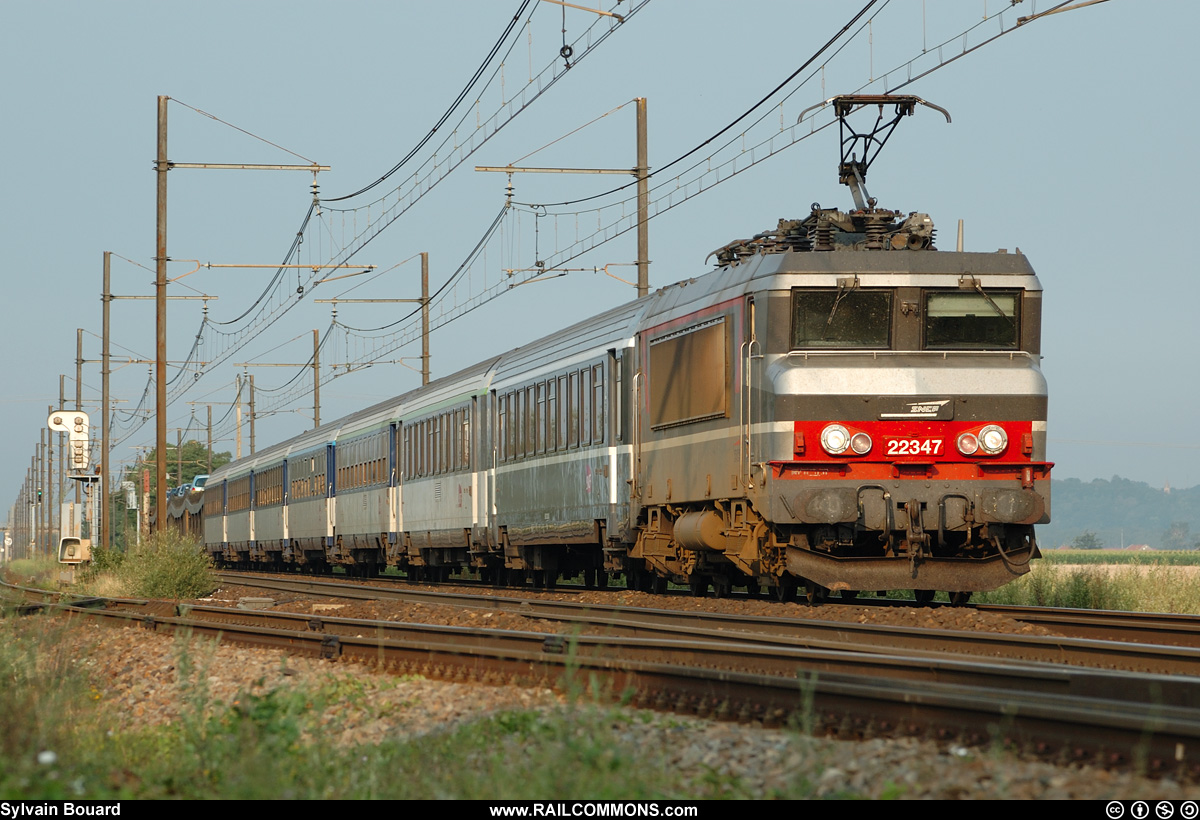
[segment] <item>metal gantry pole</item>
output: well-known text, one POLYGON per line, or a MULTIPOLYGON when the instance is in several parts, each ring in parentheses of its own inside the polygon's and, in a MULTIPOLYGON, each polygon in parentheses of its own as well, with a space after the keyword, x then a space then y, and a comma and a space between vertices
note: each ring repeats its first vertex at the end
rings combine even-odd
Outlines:
POLYGON ((238 374, 237 379, 236 414, 236 447, 235 458, 240 459, 242 456, 242 378, 238 374))
POLYGON ((422 290, 421 295, 422 317, 422 385, 427 385, 430 380, 430 357, 429 336, 430 330, 429 323, 430 319, 429 308, 429 281, 428 252, 421 252, 421 278, 422 290))
MULTIPOLYGON (((45 473, 46 478, 45 491, 47 511, 46 519, 48 524, 47 537, 47 545, 56 543, 53 537, 54 521, 53 510, 55 509, 54 502, 55 497, 54 490, 53 467, 54 435, 52 431, 47 431, 46 440, 47 438, 45 473)), ((53 414, 54 410, 53 406, 47 406, 47 417, 53 414)))
POLYGON ((167 155, 167 110, 169 97, 161 94, 157 99, 156 208, 156 369, 156 482, 155 503, 156 521, 165 522, 166 510, 166 490, 164 478, 166 473, 166 431, 167 409, 166 386, 166 304, 167 226, 167 176, 169 165, 167 155))
POLYGON ((112 298, 110 283, 110 266, 111 252, 105 251, 103 255, 102 330, 102 368, 101 459, 100 545, 105 549, 111 549, 110 493, 109 434, 110 395, 109 390, 110 368, 110 305, 112 298))
POLYGON ((314 383, 314 429, 320 426, 320 397, 319 388, 320 384, 319 343, 319 330, 313 329, 313 361, 314 383))
POLYGON ((208 404, 207 409, 207 474, 212 474, 212 469, 212 406, 208 404))
POLYGON ((648 181, 647 100, 643 97, 636 100, 637 162, 637 198, 638 220, 637 241, 638 249, 637 268, 638 272, 637 285, 638 298, 646 296, 648 292, 649 241, 648 237, 649 203, 648 181))
POLYGON ((250 455, 254 455, 255 451, 255 405, 254 378, 252 374, 248 376, 249 384, 249 435, 250 455))
MULTIPOLYGON (((59 475, 57 487, 57 494, 60 500, 60 504, 66 500, 66 469, 64 453, 67 448, 64 443, 63 433, 58 432, 59 454, 59 475)), ((60 387, 58 408, 63 409, 65 405, 65 374, 60 374, 60 387)))
POLYGON ((36 453, 31 457, 30 469, 27 473, 27 482, 29 486, 29 502, 26 520, 26 545, 27 557, 32 557, 31 551, 36 551, 36 516, 38 512, 36 491, 37 479, 37 460, 36 453))
MULTIPOLYGON (((48 545, 47 524, 47 514, 48 506, 45 501, 43 492, 38 499, 39 505, 37 521, 38 534, 36 539, 40 549, 48 545)), ((39 431, 38 462, 36 474, 39 487, 43 481, 43 471, 47 462, 45 441, 48 430, 44 428, 39 431)))
MULTIPOLYGON (((83 353, 83 328, 78 328, 77 333, 76 385, 75 407, 76 411, 82 411, 82 375, 83 353)), ((77 481, 75 487, 75 502, 80 505, 83 501, 83 491, 82 482, 77 481)), ((71 469, 76 469, 73 465, 71 469)))

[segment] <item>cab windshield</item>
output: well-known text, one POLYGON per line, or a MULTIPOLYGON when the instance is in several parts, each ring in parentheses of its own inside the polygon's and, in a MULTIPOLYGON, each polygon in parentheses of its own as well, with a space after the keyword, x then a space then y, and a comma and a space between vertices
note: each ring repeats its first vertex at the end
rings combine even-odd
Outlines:
POLYGON ((890 343, 892 291, 839 288, 838 289, 794 290, 791 349, 838 348, 888 348, 890 343))
POLYGON ((930 292, 926 295, 924 336, 926 349, 1016 349, 1019 345, 1019 291, 985 291, 930 292))

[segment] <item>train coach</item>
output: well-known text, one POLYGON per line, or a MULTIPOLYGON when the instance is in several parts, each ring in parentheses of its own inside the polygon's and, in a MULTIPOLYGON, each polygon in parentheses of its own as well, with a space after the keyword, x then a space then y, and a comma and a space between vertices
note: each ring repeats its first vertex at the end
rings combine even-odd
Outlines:
POLYGON ((1050 520, 1050 463, 1046 461, 1047 387, 1040 368, 1041 284, 1023 253, 938 251, 931 218, 877 208, 871 199, 849 213, 814 205, 808 216, 717 250, 715 269, 219 468, 203 490, 203 541, 215 560, 225 565, 329 571, 336 564, 366 576, 392 565, 417 578, 439 579, 458 571, 477 571, 494 582, 552 586, 558 577, 582 575, 589 585, 620 575, 635 588, 661 591, 669 581, 722 596, 733 587, 768 590, 782 601, 803 590, 810 600, 874 590, 912 589, 920 601, 943 589, 957 602, 1023 575, 1038 552, 1033 526, 1050 520))

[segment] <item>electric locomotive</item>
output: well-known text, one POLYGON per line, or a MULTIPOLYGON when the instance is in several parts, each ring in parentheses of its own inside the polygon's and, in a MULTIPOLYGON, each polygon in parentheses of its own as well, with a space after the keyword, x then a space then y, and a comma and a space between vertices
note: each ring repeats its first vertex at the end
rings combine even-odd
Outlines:
POLYGON ((630 558, 701 591, 708 585, 765 584, 786 600, 802 585, 811 600, 837 590, 849 598, 861 591, 912 588, 920 601, 943 589, 957 602, 1018 577, 1038 553, 1032 525, 1049 521, 1051 464, 1045 461, 1047 390, 1040 368, 1041 285, 1025 257, 1018 253, 938 253, 930 217, 881 209, 865 190, 866 170, 900 119, 925 102, 916 97, 856 96, 831 99, 843 130, 840 179, 851 188, 857 208, 847 213, 814 205, 806 219, 780 221, 776 229, 717 250, 718 270, 661 298, 639 334, 641 376, 633 505, 638 524, 630 558), (872 131, 857 134, 845 121, 851 112, 876 104, 881 112, 872 131))

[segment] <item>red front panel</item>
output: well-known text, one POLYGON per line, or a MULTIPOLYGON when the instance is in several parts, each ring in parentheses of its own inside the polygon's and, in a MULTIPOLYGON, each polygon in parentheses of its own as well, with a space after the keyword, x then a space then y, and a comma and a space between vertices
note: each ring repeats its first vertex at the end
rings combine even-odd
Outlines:
POLYGON ((1032 421, 981 422, 977 421, 873 420, 850 422, 830 421, 798 421, 794 423, 793 460, 771 462, 775 478, 802 479, 850 478, 863 481, 902 478, 920 478, 944 480, 1019 479, 1025 484, 1048 477, 1051 464, 1032 461, 1032 421), (956 446, 957 437, 966 432, 976 432, 990 425, 1000 426, 1008 436, 1007 448, 997 455, 985 455, 982 450, 970 456, 963 455, 956 446), (862 455, 849 450, 839 455, 831 455, 821 446, 821 433, 829 424, 844 426, 851 436, 860 432, 868 434, 873 442, 870 451, 862 455))

